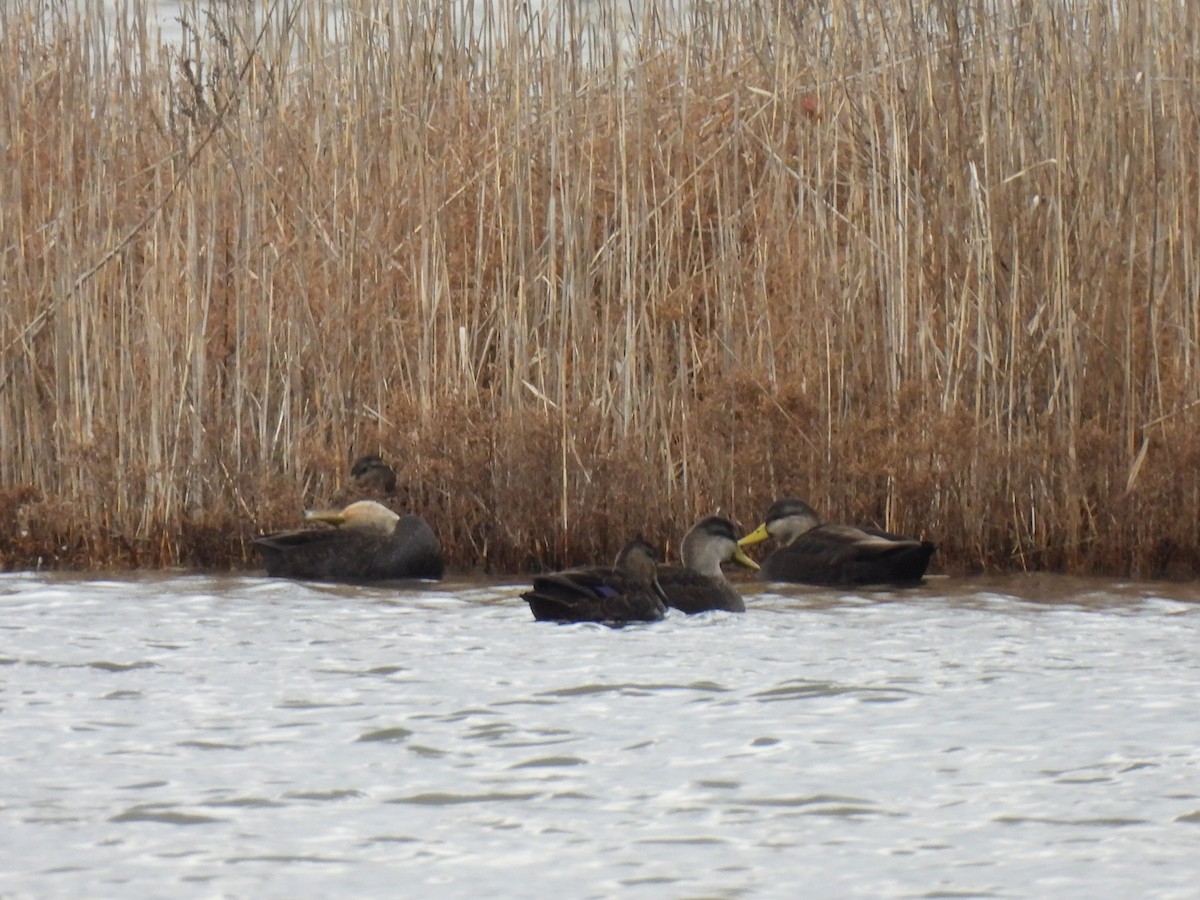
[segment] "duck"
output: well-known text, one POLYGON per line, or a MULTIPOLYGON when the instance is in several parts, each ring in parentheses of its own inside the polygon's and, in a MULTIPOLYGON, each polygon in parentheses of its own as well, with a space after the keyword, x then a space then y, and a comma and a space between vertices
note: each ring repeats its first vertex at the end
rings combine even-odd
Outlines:
POLYGON ((688 614, 717 610, 733 612, 744 612, 746 608, 742 597, 729 581, 722 569, 722 563, 733 562, 755 571, 759 566, 743 552, 738 542, 738 532, 733 522, 726 518, 714 515, 702 518, 686 533, 681 545, 682 566, 659 566, 658 581, 664 592, 669 606, 688 614))
POLYGON ((633 622, 653 622, 663 619, 667 609, 666 598, 656 579, 657 559, 655 551, 645 540, 638 538, 623 546, 613 566, 588 566, 535 576, 531 590, 524 592, 521 597, 528 603, 535 620, 564 623, 595 622, 617 627, 633 622))
POLYGON ((332 508, 341 509, 356 501, 363 500, 374 500, 390 507, 396 503, 397 485, 398 481, 396 471, 378 454, 372 453, 359 456, 351 464, 348 481, 342 488, 334 493, 330 499, 332 508))
POLYGON ((351 480, 355 490, 364 494, 387 495, 395 495, 397 485, 397 476, 393 468, 385 462, 379 454, 372 453, 360 456, 353 462, 350 470, 351 480))
POLYGON ((400 515, 377 501, 360 499, 339 510, 317 510, 304 513, 307 521, 333 526, 329 528, 308 528, 278 532, 256 538, 252 542, 259 553, 269 576, 351 583, 398 579, 441 579, 445 567, 438 537, 423 518, 415 514, 400 515))
POLYGON ((783 498, 770 505, 762 524, 739 540, 739 546, 746 547, 773 537, 779 546, 761 564, 761 576, 766 580, 832 586, 856 586, 867 585, 912 586, 921 582, 936 547, 934 543, 867 527, 823 523, 810 505, 797 499, 783 498))

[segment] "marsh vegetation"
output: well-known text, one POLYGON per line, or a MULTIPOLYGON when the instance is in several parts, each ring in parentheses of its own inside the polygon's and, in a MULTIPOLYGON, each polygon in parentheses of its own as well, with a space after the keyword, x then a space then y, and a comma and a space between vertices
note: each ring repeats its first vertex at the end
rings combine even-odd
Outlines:
POLYGON ((695 518, 719 510, 751 526, 777 495, 802 496, 828 520, 864 522, 939 542, 935 570, 1037 568, 1151 575, 1192 572, 1200 563, 1200 16, 1196 4, 1019 3, 712 0, 680 10, 648 0, 631 19, 616 0, 567 0, 548 9, 453 0, 279 0, 262 4, 183 1, 181 41, 160 47, 144 0, 128 0, 113 23, 94 0, 8 0, 0 9, 0 557, 2 566, 248 565, 248 537, 284 525, 340 487, 355 455, 378 451, 401 465, 398 505, 420 511, 439 532, 450 565, 509 569, 607 559, 635 533, 675 547, 695 518))

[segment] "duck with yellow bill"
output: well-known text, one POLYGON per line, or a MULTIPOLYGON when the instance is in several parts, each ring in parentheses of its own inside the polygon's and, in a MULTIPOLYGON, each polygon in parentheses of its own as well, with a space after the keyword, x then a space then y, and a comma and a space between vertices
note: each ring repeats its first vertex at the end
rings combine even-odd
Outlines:
POLYGON ((440 542, 426 521, 416 514, 399 515, 373 499, 353 502, 341 510, 321 510, 305 512, 306 520, 326 526, 277 532, 254 539, 253 543, 263 560, 268 575, 302 579, 342 582, 365 582, 398 579, 438 579, 443 576, 444 564, 440 542))
POLYGON ((742 548, 771 538, 776 541, 776 548, 761 564, 761 576, 766 580, 832 586, 878 585, 911 586, 921 582, 936 547, 934 543, 864 526, 853 526, 823 523, 811 506, 800 500, 785 498, 777 501, 768 509, 763 523, 739 541, 742 548))

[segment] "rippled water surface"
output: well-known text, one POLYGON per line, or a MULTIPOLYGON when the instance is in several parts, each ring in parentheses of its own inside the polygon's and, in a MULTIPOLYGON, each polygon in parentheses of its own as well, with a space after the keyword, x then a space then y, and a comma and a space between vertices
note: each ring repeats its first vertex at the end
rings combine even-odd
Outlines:
POLYGON ((748 595, 747 615, 712 614, 623 629, 533 623, 517 585, 449 582, 421 589, 323 587, 250 577, 154 576, 106 580, 15 574, 0 577, 1 896, 337 896, 919 896, 1194 897, 1200 870, 1200 585, 1121 584, 1048 578, 937 580, 909 593, 852 593, 802 588, 748 595))

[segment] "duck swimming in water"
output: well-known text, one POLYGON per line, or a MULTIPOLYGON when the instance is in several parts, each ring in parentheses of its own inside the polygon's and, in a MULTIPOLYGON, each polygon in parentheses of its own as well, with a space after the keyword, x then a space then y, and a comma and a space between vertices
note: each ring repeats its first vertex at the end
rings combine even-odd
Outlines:
POLYGON ((774 537, 778 545, 762 564, 761 575, 765 580, 833 586, 844 585, 879 585, 912 586, 922 581, 936 544, 872 528, 822 523, 813 509, 805 502, 788 498, 776 501, 768 510, 764 522, 738 542, 743 547, 774 537))
POLYGON ((324 523, 335 527, 285 531, 256 538, 253 543, 263 559, 268 575, 304 579, 343 582, 364 582, 407 578, 437 579, 442 577, 444 565, 440 542, 425 520, 416 515, 399 515, 372 499, 352 503, 340 510, 306 512, 305 518, 310 521, 324 523))
POLYGON ((623 548, 613 566, 590 566, 535 576, 532 589, 522 594, 536 620, 562 622, 598 622, 615 627, 639 621, 648 622, 662 620, 666 611, 666 599, 656 579, 656 562, 654 550, 644 540, 636 539, 623 548))
POLYGON ((711 516, 698 521, 684 537, 681 549, 683 566, 659 566, 658 581, 666 595, 668 605, 689 614, 713 610, 745 612, 745 604, 742 597, 729 581, 722 570, 722 563, 731 561, 751 569, 757 569, 758 565, 743 552, 738 543, 736 528, 730 520, 717 516, 711 516))

